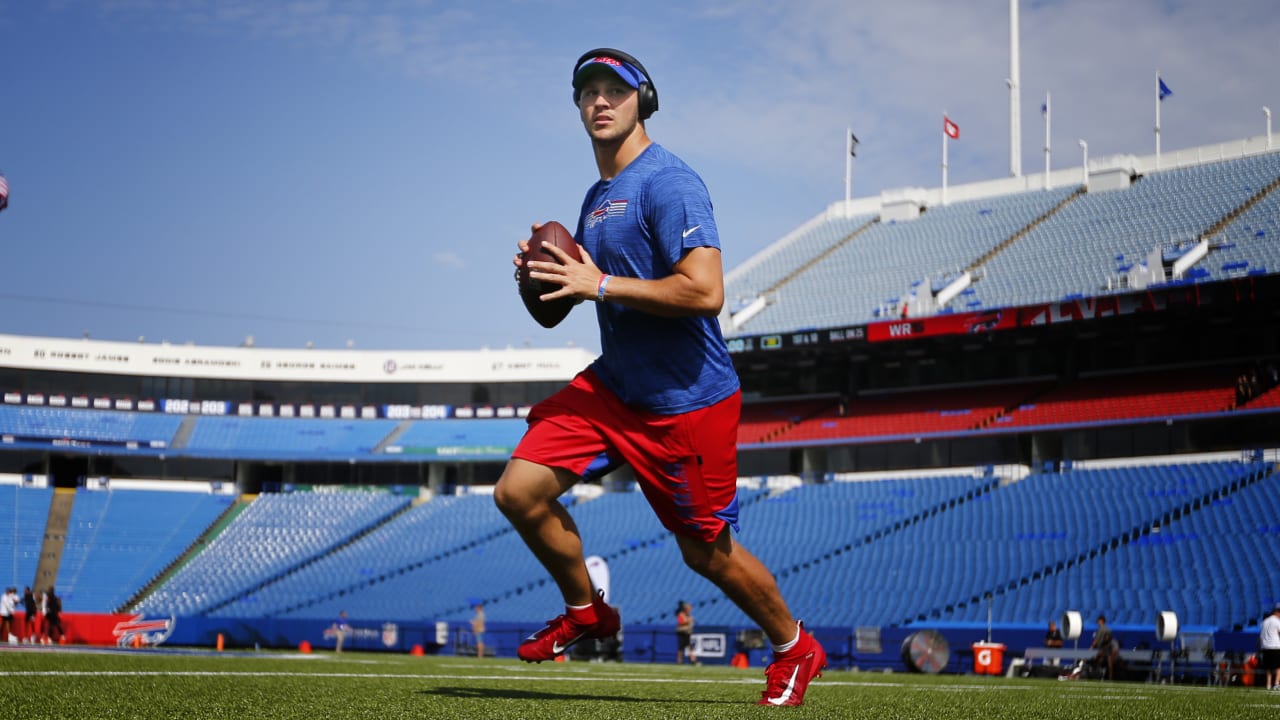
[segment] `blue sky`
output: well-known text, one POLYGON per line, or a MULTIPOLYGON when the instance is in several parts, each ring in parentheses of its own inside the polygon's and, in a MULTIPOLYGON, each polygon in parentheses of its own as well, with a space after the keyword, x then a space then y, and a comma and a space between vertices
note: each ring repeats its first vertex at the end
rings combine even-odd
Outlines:
MULTIPOLYGON (((260 347, 447 349, 598 346, 592 308, 582 305, 557 330, 544 330, 527 317, 512 284, 510 258, 532 222, 557 219, 569 226, 596 169, 569 94, 571 62, 592 46, 617 46, 639 57, 652 73, 662 101, 649 133, 700 170, 712 193, 729 270, 844 196, 844 131, 851 124, 861 141, 853 175, 855 198, 903 186, 938 186, 942 109, 962 127, 949 158, 952 185, 1008 175, 1008 4, 1002 0, 865 2, 831 0, 610 3, 416 0, 0 0, 0 167, 11 185, 11 205, 0 217, 6 283, 0 289, 0 333, 235 346, 251 335, 260 347)), ((1154 78, 1157 67, 1174 93, 1161 110, 1164 151, 1264 134, 1264 104, 1280 110, 1280 80, 1274 50, 1280 19, 1271 0, 1083 0, 1021 5, 1023 168, 1028 174, 1043 169, 1042 95, 1053 92, 1054 167, 1079 164, 1078 137, 1088 140, 1091 156, 1153 153, 1154 78)))

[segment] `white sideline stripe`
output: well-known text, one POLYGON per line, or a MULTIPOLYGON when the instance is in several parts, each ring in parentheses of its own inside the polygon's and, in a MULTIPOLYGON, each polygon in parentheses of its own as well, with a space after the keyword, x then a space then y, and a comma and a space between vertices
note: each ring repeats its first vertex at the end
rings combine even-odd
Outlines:
POLYGON ((352 679, 457 680, 483 681, 576 682, 609 682, 623 680, 630 682, 662 683, 721 684, 725 683, 754 684, 761 682, 757 679, 745 680, 655 678, 635 676, 584 676, 562 677, 538 675, 479 675, 372 673, 337 673, 214 671, 50 671, 20 671, 4 673, 5 677, 278 677, 352 679))
MULTIPOLYGON (((49 670, 45 671, 20 671, 4 672, 5 677, 293 677, 301 678, 489 681, 564 682, 612 682, 623 680, 630 682, 653 684, 726 684, 755 685, 762 682, 760 678, 657 678, 638 675, 582 675, 566 676, 544 675, 466 675, 444 674, 378 673, 331 673, 223 671, 74 671, 49 670)), ((898 682, 829 680, 824 677, 815 681, 809 687, 823 687, 902 688, 918 691, 941 692, 978 691, 995 692, 1016 692, 1042 689, 1023 685, 970 684, 923 687, 898 682)), ((1153 699, 1149 687, 1133 689, 1144 694, 1131 694, 1119 689, 1102 692, 1095 690, 1081 692, 1074 688, 1064 688, 1073 699, 1080 698, 1135 701, 1149 701, 1153 699)), ((1192 688, 1166 686, 1171 690, 1187 690, 1192 688)))
MULTIPOLYGON (((612 682, 623 680, 630 682, 661 684, 759 684, 763 681, 756 677, 735 679, 713 678, 658 678, 635 675, 582 676, 565 677, 549 675, 476 675, 385 673, 318 673, 296 672, 201 671, 76 671, 49 670, 45 671, 17 671, 4 673, 5 677, 275 677, 366 679, 444 680, 558 682, 612 682)), ((909 687, 904 683, 882 682, 829 681, 824 678, 814 682, 810 687, 909 687)), ((1034 688, 1020 686, 973 685, 949 685, 944 688, 931 688, 948 691, 973 690, 1026 691, 1034 688)))

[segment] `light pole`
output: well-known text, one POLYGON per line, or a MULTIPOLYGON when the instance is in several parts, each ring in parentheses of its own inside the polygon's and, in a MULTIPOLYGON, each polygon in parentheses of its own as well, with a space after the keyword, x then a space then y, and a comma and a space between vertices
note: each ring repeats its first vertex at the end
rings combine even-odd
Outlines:
POLYGON ((1263 110, 1266 120, 1266 147, 1269 151, 1272 147, 1272 134, 1271 111, 1268 106, 1263 106, 1262 110, 1263 110))
POLYGON ((1088 190, 1089 181, 1088 164, 1088 145, 1086 141, 1081 138, 1078 143, 1082 150, 1082 160, 1083 186, 1086 191, 1088 190))

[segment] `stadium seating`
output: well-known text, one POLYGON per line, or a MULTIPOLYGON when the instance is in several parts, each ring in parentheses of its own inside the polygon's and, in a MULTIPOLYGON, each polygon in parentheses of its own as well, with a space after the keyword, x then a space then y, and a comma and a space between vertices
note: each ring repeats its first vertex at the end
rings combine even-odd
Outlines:
MULTIPOLYGON (((1257 558, 1280 551, 1276 466, 1258 459, 1242 458, 1050 469, 1018 476, 983 473, 833 479, 783 490, 741 488, 742 540, 774 573, 794 612, 813 625, 846 626, 982 622, 990 611, 996 624, 1038 624, 1069 609, 1106 613, 1118 625, 1149 623, 1158 611, 1173 609, 1187 622, 1228 628, 1248 625, 1274 597, 1275 571, 1257 558)), ((406 622, 465 621, 474 602, 484 600, 492 621, 537 624, 560 603, 558 591, 486 495, 443 496, 415 505, 391 494, 295 492, 260 496, 199 554, 136 607, 149 614, 330 620, 341 610, 356 618, 406 622)), ((591 553, 610 562, 613 598, 631 623, 665 623, 676 598, 692 601, 703 626, 749 624, 749 620, 713 587, 684 566, 673 538, 654 518, 641 493, 629 490, 568 506, 591 553)), ((80 491, 66 558, 67 600, 91 609, 108 606, 130 591, 124 572, 107 569, 113 555, 142 556, 160 545, 116 527, 165 493, 80 491)), ((0 486, 0 491, 38 500, 48 493, 0 486)))
POLYGON ((884 395, 860 397, 848 402, 845 414, 827 413, 805 420, 778 437, 780 441, 792 443, 840 439, 908 437, 983 429, 993 422, 1009 408, 1044 391, 1046 387, 1043 383, 1013 383, 993 387, 905 392, 884 395))
POLYGON ((1208 413, 1221 413, 1235 405, 1235 375, 1229 370, 1157 372, 1081 379, 1064 387, 1050 391, 1018 407, 997 421, 1000 428, 1107 422, 1145 418, 1162 418, 1208 413))
POLYGON ((733 310, 774 287, 769 306, 729 335, 752 335, 851 325, 898 317, 911 296, 931 291, 961 270, 974 267, 977 280, 941 312, 1042 304, 1121 291, 1127 271, 1144 262, 1151 251, 1196 240, 1222 222, 1227 224, 1213 239, 1213 251, 1187 275, 1193 280, 1219 280, 1251 273, 1280 271, 1280 247, 1274 242, 1280 197, 1274 189, 1237 217, 1231 215, 1280 177, 1280 154, 1275 152, 1149 173, 1124 189, 1076 194, 1078 188, 1070 187, 927 207, 918 219, 901 222, 875 222, 847 241, 850 232, 868 222, 868 217, 818 219, 726 276, 726 294, 736 302, 733 310))
POLYGON ((874 216, 863 215, 821 220, 800 228, 732 271, 726 276, 727 290, 732 290, 732 294, 725 294, 733 311, 755 299, 760 294, 776 286, 826 252, 848 239, 850 235, 874 220, 874 216))
MULTIPOLYGON (((778 291, 774 303, 740 330, 752 334, 787 331, 815 327, 835 327, 881 319, 884 307, 897 307, 921 281, 933 280, 963 270, 990 249, 1043 215, 1075 191, 1074 187, 1045 192, 1032 192, 931 208, 917 220, 899 223, 877 223, 848 243, 833 247, 821 260, 789 278, 778 291)), ((729 279, 729 291, 735 298, 752 292, 748 280, 729 279)))
POLYGON ((1089 296, 1101 294, 1117 283, 1126 268, 1144 260, 1151 251, 1177 241, 1194 240, 1280 175, 1280 154, 1271 153, 1237 160, 1181 168, 1145 175, 1128 189, 1090 193, 1071 203, 984 266, 984 280, 974 286, 978 297, 985 305, 997 307, 1059 301, 1074 295, 1089 296))
POLYGON ((509 524, 497 511, 490 496, 443 496, 417 505, 358 539, 290 573, 219 610, 216 614, 224 616, 271 616, 301 611, 316 612, 310 608, 320 603, 327 605, 326 615, 336 615, 341 609, 356 608, 366 613, 378 606, 379 598, 396 601, 409 611, 418 601, 413 593, 398 598, 381 592, 381 584, 394 577, 419 571, 429 588, 435 585, 434 573, 427 565, 472 546, 491 536, 509 531, 509 524), (355 603, 345 598, 347 594, 365 600, 355 603), (373 586, 376 592, 365 592, 373 586))
POLYGON ((1231 223, 1213 238, 1215 248, 1209 259, 1203 264, 1208 273, 1207 279, 1218 280, 1263 272, 1280 272, 1280 193, 1273 191, 1231 223))
POLYGON ((53 488, 32 488, 13 485, 0 485, 0 570, 0 589, 7 586, 17 587, 20 593, 25 586, 35 587, 35 579, 53 493, 53 488))
POLYGON ((410 455, 423 454, 453 457, 496 454, 507 457, 518 442, 527 427, 526 419, 511 419, 463 420, 426 420, 413 422, 393 443, 394 451, 410 455))
POLYGON ((831 399, 820 400, 780 401, 749 403, 743 404, 738 433, 738 444, 745 444, 767 442, 787 431, 791 427, 814 416, 834 414, 838 412, 838 402, 831 399))
POLYGON ((17 439, 66 440, 87 441, 100 444, 125 444, 131 442, 146 446, 154 442, 163 448, 171 443, 182 421, 182 416, 154 413, 77 409, 0 405, 0 435, 12 436, 17 439))
POLYGON ((311 457, 367 455, 396 429, 399 423, 394 420, 351 420, 213 416, 199 418, 194 430, 183 447, 191 451, 244 457, 305 455, 311 457))
MULTIPOLYGON (((1236 491, 1213 497, 1207 502, 1166 522, 1157 521, 1160 510, 1198 497, 1203 489, 1228 486, 1245 479, 1253 469, 1243 464, 1222 463, 1199 467, 1134 469, 1131 474, 1145 484, 1145 492, 1130 499, 1149 506, 1142 533, 1091 558, 1030 585, 1017 588, 995 602, 995 617, 1001 621, 1011 617, 1054 618, 1067 608, 1106 614, 1115 624, 1152 624, 1158 611, 1176 611, 1183 623, 1229 628, 1255 624, 1274 603, 1276 574, 1264 558, 1274 558, 1280 547, 1275 478, 1242 486, 1236 491), (1163 485, 1158 484, 1161 474, 1169 479, 1163 485)), ((1095 513, 1101 508, 1096 505, 1079 509, 1095 513)), ((972 611, 963 614, 968 619, 978 619, 972 611)))
MULTIPOLYGON (((894 438, 909 438, 972 431, 1108 423, 1230 412, 1235 406, 1235 368, 1209 368, 1190 371, 1160 371, 1082 378, 1060 387, 1044 382, 1005 383, 1000 385, 939 390, 907 391, 862 396, 846 401, 843 411, 831 400, 763 403, 745 406, 738 439, 741 445, 770 442, 800 444, 894 438)), ((1269 399, 1259 398, 1249 407, 1268 408, 1269 399)))
POLYGON ((136 606, 139 611, 164 615, 189 615, 206 613, 232 601, 257 586, 331 551, 384 521, 389 516, 408 507, 408 499, 381 492, 305 492, 261 495, 224 530, 209 542, 205 549, 136 606))
POLYGON ((136 490, 89 490, 81 488, 76 493, 59 570, 59 588, 65 610, 77 612, 112 612, 189 547, 233 501, 231 496, 202 493, 136 490))

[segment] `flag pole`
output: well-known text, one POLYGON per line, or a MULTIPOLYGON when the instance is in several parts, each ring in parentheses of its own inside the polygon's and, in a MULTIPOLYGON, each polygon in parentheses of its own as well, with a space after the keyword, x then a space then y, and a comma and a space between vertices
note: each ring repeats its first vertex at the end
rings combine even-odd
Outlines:
POLYGON ((1161 144, 1161 127, 1160 116, 1161 102, 1160 73, 1158 69, 1156 71, 1156 80, 1155 95, 1156 99, 1155 106, 1155 169, 1160 170, 1161 144))
POLYGON ((846 132, 845 195, 844 213, 845 217, 850 217, 852 161, 854 151, 853 142, 853 135, 851 127, 847 127, 846 132))
POLYGON ((1021 144, 1021 124, 1020 109, 1021 105, 1020 86, 1019 0, 1009 0, 1010 26, 1010 73, 1007 82, 1010 94, 1010 177, 1021 177, 1022 173, 1021 144))
POLYGON ((1085 191, 1088 191, 1089 182, 1088 159, 1088 143, 1083 139, 1079 139, 1078 144, 1082 151, 1082 184, 1085 191))
POLYGON ((1045 147, 1044 145, 1045 159, 1044 190, 1051 190, 1050 171, 1051 173, 1051 94, 1046 91, 1044 107, 1045 127, 1045 147))
POLYGON ((943 110, 944 124, 944 131, 942 134, 942 178, 941 199, 942 205, 947 205, 947 193, 948 161, 947 156, 949 135, 946 131, 946 124, 948 120, 947 112, 943 110))

